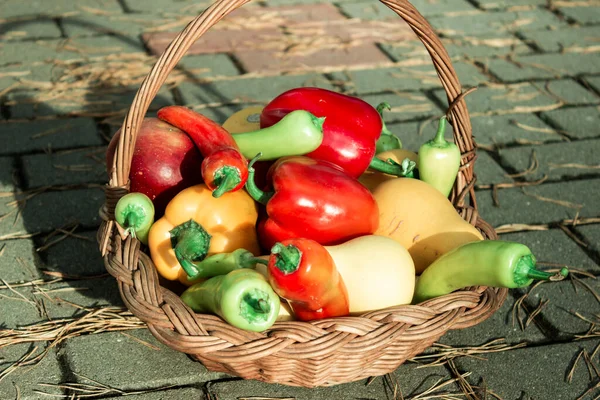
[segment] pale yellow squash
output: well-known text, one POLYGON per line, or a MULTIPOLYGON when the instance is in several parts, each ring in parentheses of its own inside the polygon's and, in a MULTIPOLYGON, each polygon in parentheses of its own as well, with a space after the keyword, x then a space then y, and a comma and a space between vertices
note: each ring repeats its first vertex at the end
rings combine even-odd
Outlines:
POLYGON ((263 109, 263 106, 250 106, 234 113, 223 123, 222 127, 232 134, 252 132, 260 129, 260 115, 263 109))
POLYGON ((377 185, 372 191, 380 209, 380 220, 379 227, 375 234, 392 238, 403 246, 407 248, 415 264, 416 273, 419 274, 440 256, 461 245, 478 240, 484 240, 482 234, 473 226, 462 219, 450 201, 434 187, 420 180, 408 178, 396 178, 377 185))

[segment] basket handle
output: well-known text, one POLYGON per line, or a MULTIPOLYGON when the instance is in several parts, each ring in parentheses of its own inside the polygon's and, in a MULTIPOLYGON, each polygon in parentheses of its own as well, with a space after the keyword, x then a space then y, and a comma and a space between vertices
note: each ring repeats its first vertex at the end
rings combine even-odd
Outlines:
MULTIPOLYGON (((115 151, 109 187, 116 188, 123 188, 127 185, 136 138, 141 125, 151 103, 173 69, 196 40, 202 36, 207 30, 231 12, 249 2, 251 0, 217 0, 201 14, 189 23, 170 44, 157 61, 139 88, 125 118, 118 144, 115 151)), ((472 137, 472 129, 466 105, 462 97, 462 88, 448 54, 438 37, 424 17, 406 0, 379 0, 404 19, 422 42, 430 55, 440 80, 447 94, 448 104, 452 104, 449 114, 451 123, 454 129, 454 138, 462 154, 461 167, 451 195, 455 206, 463 206, 466 194, 470 194, 471 203, 475 208, 473 164, 475 160, 474 143, 472 137)))

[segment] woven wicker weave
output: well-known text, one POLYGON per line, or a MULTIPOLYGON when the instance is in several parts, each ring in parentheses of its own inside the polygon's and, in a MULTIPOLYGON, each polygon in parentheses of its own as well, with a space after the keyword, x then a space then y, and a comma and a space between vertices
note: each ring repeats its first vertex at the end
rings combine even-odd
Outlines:
MULTIPOLYGON (((450 329, 466 328, 479 323, 495 312, 505 299, 508 290, 482 287, 471 288, 427 301, 418 306, 408 305, 389 308, 357 317, 336 318, 311 322, 278 322, 270 329, 261 333, 242 331, 211 315, 196 314, 174 293, 160 285, 156 269, 148 255, 141 251, 137 240, 125 236, 114 220, 114 208, 119 198, 128 192, 128 178, 136 136, 150 104, 170 72, 198 38, 223 17, 250 0, 219 0, 190 23, 172 42, 158 60, 138 90, 124 122, 113 165, 109 184, 106 188, 106 201, 100 212, 103 222, 98 233, 98 239, 107 271, 117 279, 123 301, 131 312, 146 323, 154 336, 171 348, 191 355, 212 370, 225 372, 245 378, 305 387, 328 386, 380 375, 393 371, 406 360, 422 352, 450 329)), ((497 239, 494 229, 478 216, 473 188, 475 181, 473 166, 476 156, 470 121, 461 86, 445 49, 428 23, 407 0, 380 0, 407 22, 424 44, 430 55, 447 95, 449 106, 449 117, 454 129, 455 140, 462 152, 462 164, 451 198, 464 219, 481 230, 488 239, 497 239), (470 205, 464 205, 468 197, 470 205)))

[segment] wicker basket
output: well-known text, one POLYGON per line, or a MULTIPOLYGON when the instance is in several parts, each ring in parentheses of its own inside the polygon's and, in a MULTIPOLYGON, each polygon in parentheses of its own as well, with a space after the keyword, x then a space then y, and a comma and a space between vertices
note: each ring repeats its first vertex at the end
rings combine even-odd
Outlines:
MULTIPOLYGON (((117 279, 123 301, 134 315, 145 322, 154 336, 171 348, 189 354, 211 370, 224 372, 244 378, 289 385, 311 387, 335 385, 391 372, 408 359, 422 352, 449 330, 467 328, 486 319, 498 309, 506 297, 507 289, 475 287, 427 301, 419 305, 398 306, 372 312, 359 317, 347 317, 308 322, 278 322, 269 330, 259 333, 240 330, 211 315, 196 314, 180 300, 178 296, 160 284, 156 269, 148 255, 142 252, 138 240, 123 236, 114 219, 114 208, 119 198, 128 192, 128 177, 136 136, 150 104, 170 72, 198 38, 223 17, 250 0, 219 0, 190 23, 168 46, 140 87, 127 114, 116 151, 110 182, 106 188, 106 201, 100 212, 103 222, 98 233, 100 247, 107 271, 117 279)), ((462 153, 462 164, 451 197, 455 206, 465 220, 480 229, 488 239, 497 239, 494 229, 478 216, 473 187, 475 182, 473 167, 476 156, 469 117, 461 87, 448 55, 439 39, 422 15, 406 0, 380 0, 407 22, 426 47, 445 90, 450 105, 448 115, 454 129, 455 140, 462 153)))

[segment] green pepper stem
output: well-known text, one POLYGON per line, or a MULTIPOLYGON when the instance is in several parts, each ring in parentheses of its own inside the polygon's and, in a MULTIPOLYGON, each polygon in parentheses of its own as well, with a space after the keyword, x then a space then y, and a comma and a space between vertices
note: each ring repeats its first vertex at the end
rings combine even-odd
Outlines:
POLYGON ((244 294, 242 298, 242 302, 240 305, 240 316, 250 323, 255 323, 263 321, 267 315, 271 312, 271 306, 269 294, 262 290, 253 288, 244 294))
POLYGON ((551 273, 535 269, 535 258, 531 255, 527 255, 520 258, 514 272, 514 280, 516 284, 520 286, 525 284, 532 279, 539 280, 545 280, 558 281, 564 279, 568 274, 568 269, 564 266, 558 273, 551 273))
POLYGON ((240 171, 236 168, 228 166, 223 167, 218 169, 215 173, 214 181, 217 188, 212 192, 212 196, 216 198, 233 189, 241 182, 240 171))
POLYGON ((262 153, 258 153, 248 164, 248 178, 245 186, 248 193, 254 200, 264 205, 266 205, 270 199, 276 193, 272 192, 265 192, 260 189, 256 186, 255 179, 255 170, 253 167, 254 163, 262 156, 262 153))
POLYGON ((447 121, 445 116, 442 116, 439 121, 438 129, 435 136, 430 143, 436 146, 440 146, 445 147, 448 143, 445 138, 446 122, 447 121))
POLYGON ((275 266, 282 272, 286 275, 290 274, 296 271, 299 267, 301 259, 301 253, 298 248, 292 245, 285 246, 281 243, 277 243, 271 248, 271 253, 276 255, 276 261, 275 266))
POLYGON ((317 117, 313 114, 311 113, 310 115, 311 121, 316 128, 320 131, 322 132, 323 130, 323 126, 325 121, 325 117, 317 117))
POLYGON ((201 225, 191 219, 177 226, 170 231, 171 239, 171 244, 177 259, 184 270, 190 279, 194 279, 198 277, 200 271, 198 267, 194 262, 203 260, 207 255, 211 237, 201 225))
POLYGON ((403 160, 400 164, 396 162, 391 158, 386 161, 388 162, 382 160, 377 157, 373 157, 369 166, 369 168, 384 173, 401 177, 414 177, 413 171, 416 167, 416 163, 407 158, 403 160))
POLYGON ((136 238, 136 230, 139 226, 140 220, 144 219, 143 210, 139 207, 135 207, 131 205, 126 208, 126 212, 124 220, 125 231, 134 238, 136 238))
POLYGON ((388 135, 393 135, 393 134, 387 127, 383 119, 383 111, 386 110, 391 110, 391 106, 387 102, 383 102, 379 104, 378 104, 376 108, 377 112, 380 114, 382 122, 382 129, 381 134, 388 135))

